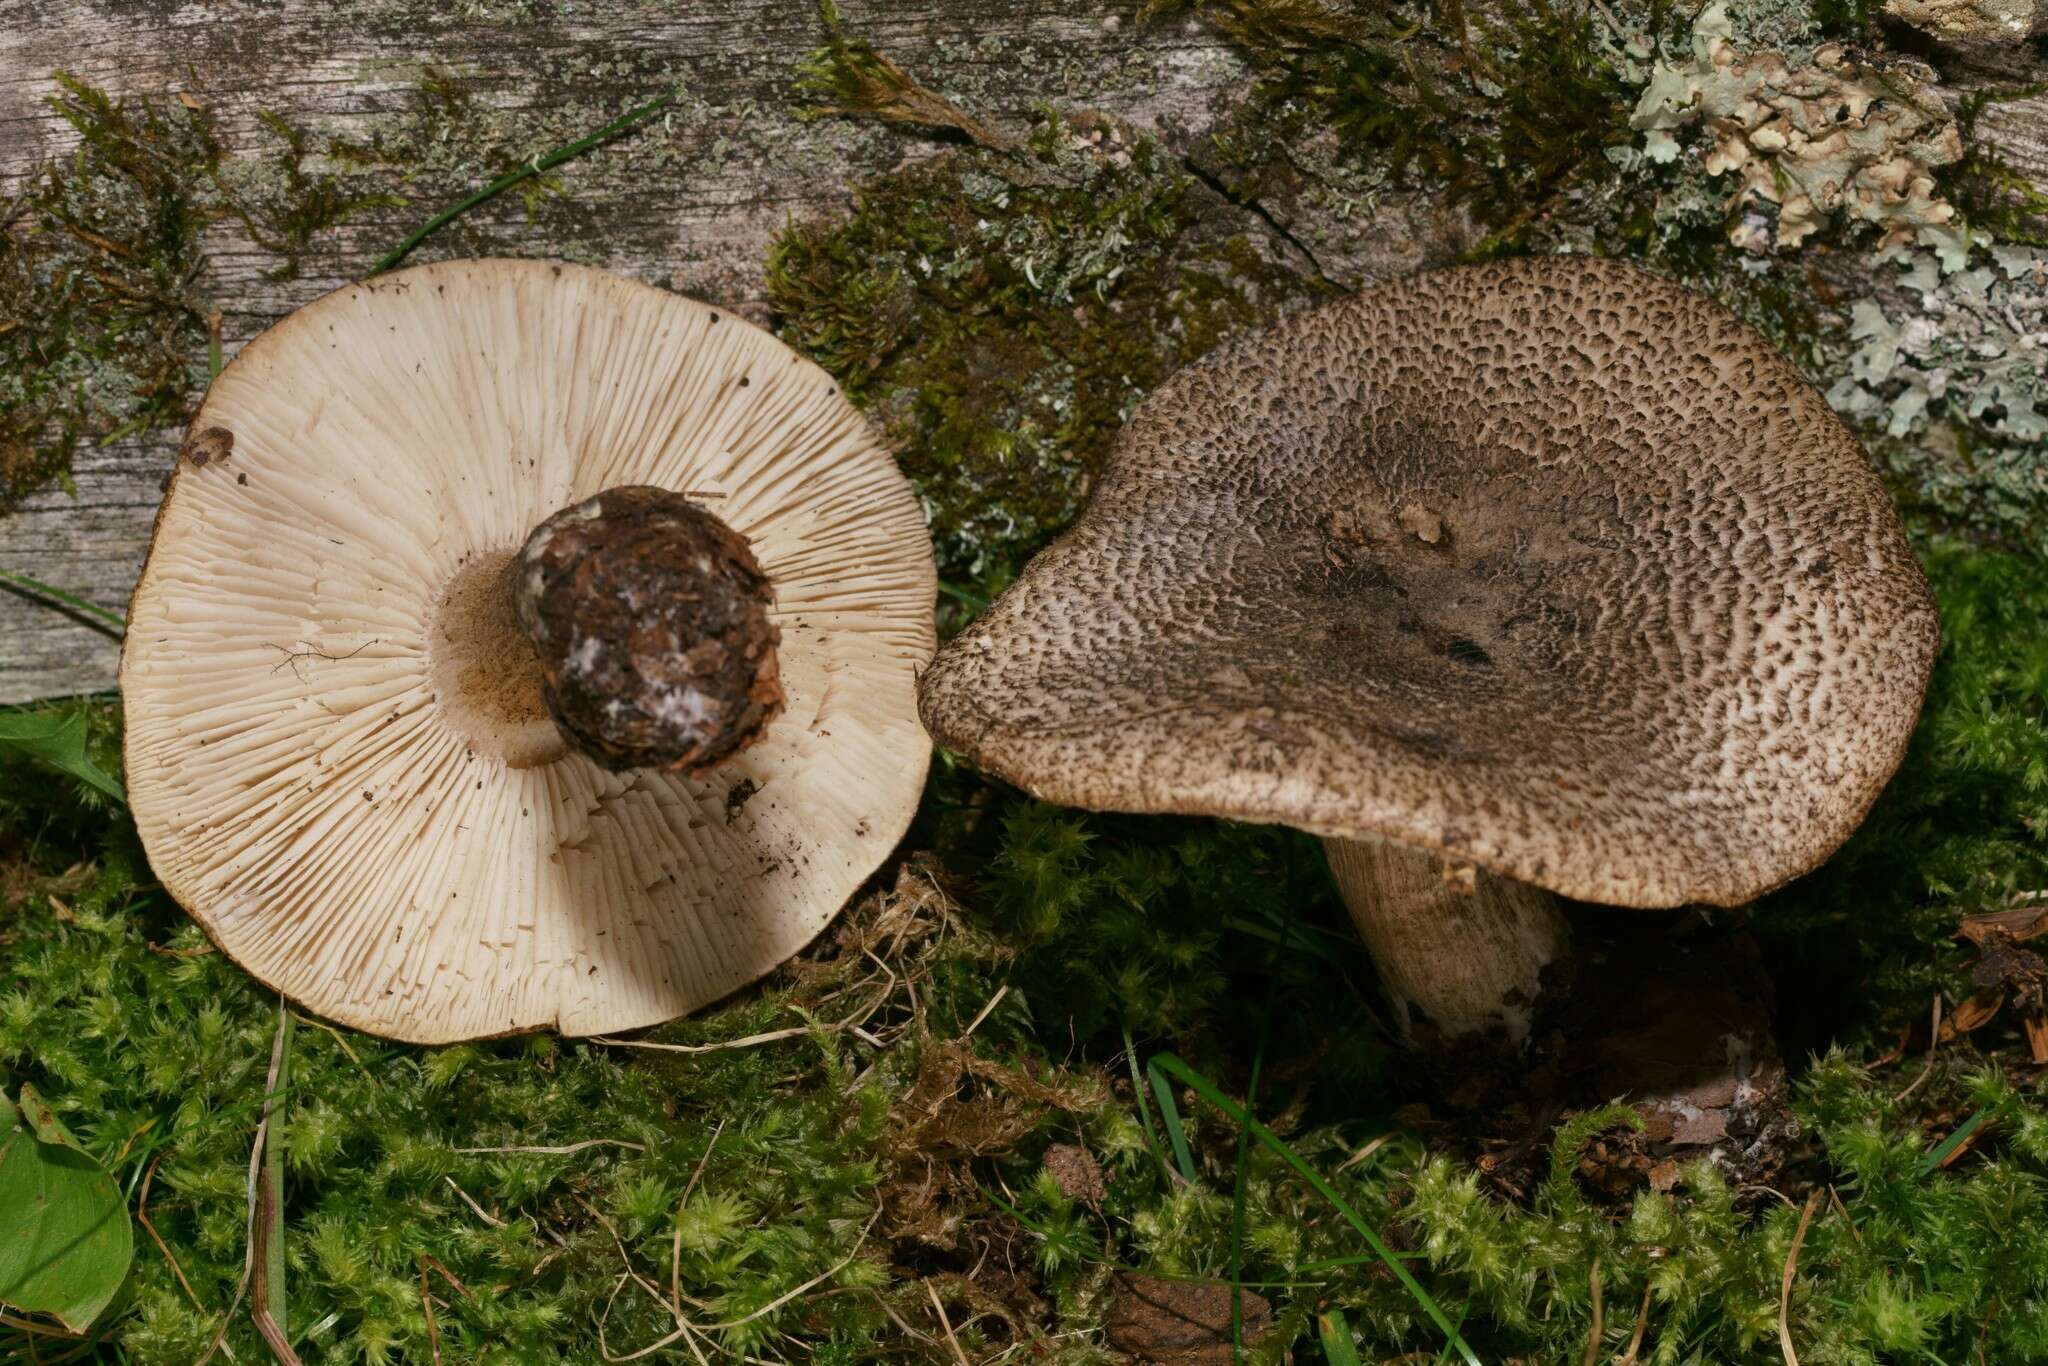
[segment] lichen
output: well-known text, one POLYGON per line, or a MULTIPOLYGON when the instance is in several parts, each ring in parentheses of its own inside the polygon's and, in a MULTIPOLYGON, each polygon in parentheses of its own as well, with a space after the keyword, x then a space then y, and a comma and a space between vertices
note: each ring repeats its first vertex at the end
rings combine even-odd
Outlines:
POLYGON ((1979 531, 2048 545, 2048 465, 2040 456, 2048 434, 2048 250, 2000 245, 1989 250, 1989 263, 1944 277, 1931 253, 1895 251, 1898 292, 1917 305, 1913 312, 1893 315, 1878 297, 1854 300, 1847 370, 1828 390, 1830 401, 1847 416, 1869 423, 1884 439, 1873 442, 1908 493, 1979 531))
POLYGON ((2018 44, 2027 40, 2039 10, 2037 0, 1886 0, 1885 14, 1945 39, 1989 39, 2018 44))
POLYGON ((1694 25, 1690 57, 1682 62, 1659 62, 1651 73, 1630 122, 1645 133, 1644 151, 1655 162, 1669 163, 1681 153, 1675 130, 1703 125, 1702 166, 1709 176, 1738 175, 1724 206, 1731 243, 1757 255, 1799 246, 1835 217, 1877 227, 1880 248, 1912 242, 1935 249, 1948 269, 1961 269, 1970 242, 1953 205, 1938 193, 1935 172, 1962 159, 1961 133, 1931 89, 1932 73, 1905 61, 1852 56, 1841 44, 1823 44, 1803 63, 1774 50, 1738 48, 1725 3, 1708 6, 1694 25))

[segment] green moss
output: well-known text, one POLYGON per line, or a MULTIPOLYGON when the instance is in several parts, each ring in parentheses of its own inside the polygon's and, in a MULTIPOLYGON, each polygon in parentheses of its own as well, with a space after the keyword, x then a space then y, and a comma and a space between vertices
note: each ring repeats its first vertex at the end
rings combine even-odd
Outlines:
MULTIPOLYGON (((766 989, 653 1036, 695 1046, 813 1021, 807 1037, 691 1055, 629 1052, 543 1036, 440 1048, 413 1048, 308 1021, 296 1031, 284 1141, 289 1317, 300 1353, 326 1360, 426 1361, 432 1354, 420 1279, 428 1275, 440 1350, 448 1360, 589 1359, 600 1324, 614 1350, 639 1347, 675 1330, 669 1310, 625 1274, 631 1269, 669 1293, 672 1259, 695 1322, 746 1321, 711 1336, 731 1352, 778 1355, 793 1335, 851 1358, 894 1331, 881 1299, 893 1290, 874 1249, 915 1203, 898 1188, 973 1154, 1026 1141, 1061 1108, 995 1060, 1020 1050, 1015 1011, 996 1010, 976 1030, 981 1057, 941 1049, 995 993, 988 969, 1004 960, 931 891, 876 900, 849 914, 832 939, 766 989), (926 1123, 951 1152, 913 1148, 900 1137, 926 1123), (903 1099, 921 1084, 932 1093, 907 1110, 903 1099), (931 1081, 935 1056, 955 1067, 931 1081), (859 1037, 836 1022, 858 1014, 859 1037)), ((33 1083, 116 1176, 163 1246, 138 1230, 136 1268, 111 1327, 127 1362, 193 1362, 221 1328, 243 1269, 247 1164, 277 1017, 277 998, 223 957, 150 880, 132 828, 122 815, 84 804, 28 760, 0 751, 0 1083, 33 1083)), ((118 765, 116 709, 91 703, 94 758, 118 765)), ((245 1361, 266 1355, 244 1312, 229 1322, 229 1342, 245 1361)), ((0 1333, 0 1357, 27 1352, 19 1335, 0 1333)), ((1080 1097, 1100 1094, 1089 1075, 1063 1083, 1080 1097)))
POLYGON ((1977 124, 1985 111, 2000 104, 2031 99, 2048 92, 2048 81, 2014 88, 1986 87, 1962 96, 1954 114, 1966 148, 1963 160, 1943 170, 1941 181, 1944 194, 1956 203, 1973 228, 2002 242, 2048 247, 2048 191, 2012 166, 1993 141, 1978 136, 1977 124))
POLYGON ((1120 424, 1144 393, 1170 373, 1307 286, 1261 261, 1241 237, 1215 241, 1198 232, 1197 183, 1149 140, 1131 138, 1107 120, 1070 120, 1047 114, 1021 157, 980 150, 952 155, 862 186, 847 218, 790 226, 771 251, 767 284, 782 336, 830 370, 852 400, 882 422, 929 511, 943 578, 976 597, 1000 589, 1030 554, 1071 519, 1120 424))
POLYGON ((65 480, 77 444, 181 423, 206 380, 210 305, 201 291, 205 232, 222 217, 234 217, 262 250, 281 258, 273 274, 292 275, 315 235, 390 197, 309 168, 310 135, 268 110, 259 112, 264 126, 281 144, 273 157, 230 157, 204 107, 163 94, 119 100, 61 71, 51 105, 79 133, 79 148, 31 173, 17 198, 0 206, 0 513, 48 482, 65 480))
POLYGON ((0 442, 0 512, 28 492, 64 475, 76 444, 179 420, 204 372, 205 309, 192 283, 200 265, 200 234, 215 212, 207 188, 224 155, 206 114, 165 100, 116 100, 61 72, 52 105, 81 136, 77 151, 32 173, 18 198, 0 211, 0 442))
MULTIPOLYGON (((1282 137, 1334 131, 1349 158, 1375 168, 1392 186, 1428 190, 1471 213, 1489 232, 1472 254, 1483 257, 1528 247, 1542 220, 1599 191, 1618 175, 1606 152, 1633 142, 1628 120, 1636 95, 1603 49, 1600 22, 1584 9, 1554 7, 1545 0, 1504 0, 1433 6, 1333 7, 1306 0, 1218 0, 1197 9, 1246 50, 1263 73, 1255 103, 1281 115, 1282 137)), ((1273 149, 1255 144, 1238 155, 1269 163, 1273 149)))

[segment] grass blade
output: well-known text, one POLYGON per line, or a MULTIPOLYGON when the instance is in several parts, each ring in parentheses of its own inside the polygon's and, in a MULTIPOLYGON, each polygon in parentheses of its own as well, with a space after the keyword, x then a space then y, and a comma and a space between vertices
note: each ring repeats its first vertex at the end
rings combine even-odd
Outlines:
POLYGON ((254 1276, 253 1320, 278 1361, 293 1366, 298 1362, 287 1335, 287 1307, 284 1217, 283 1213, 282 1160, 285 1095, 289 1082, 294 1016, 281 996, 278 1003, 279 1024, 273 1043, 270 1076, 264 1092, 261 1167, 251 1221, 251 1264, 254 1276))
POLYGON ((1142 1125, 1148 1149, 1160 1163, 1163 1175, 1168 1176, 1170 1185, 1171 1169, 1167 1164, 1160 1136, 1152 1120, 1151 1111, 1145 1096, 1145 1082, 1141 1076, 1135 1045, 1127 1022, 1120 1027, 1133 1088, 1133 1095, 1142 1125))
POLYGON ((1916 1169, 1916 1177, 1924 1177, 1938 1170, 1950 1157, 1983 1123, 1986 1117, 1986 1111, 1980 1110, 1971 1115, 1940 1144, 1922 1158, 1916 1169))
POLYGON ((642 105, 586 136, 544 155, 497 179, 455 205, 436 215, 377 263, 368 274, 374 276, 394 268, 427 237, 470 210, 528 179, 547 171, 639 126, 676 99, 678 94, 674 91, 642 105))
POLYGON ((1191 1153, 1169 1083, 1159 1070, 1156 1060, 1147 1066, 1147 1074, 1161 1111, 1161 1120, 1168 1133, 1175 1159, 1181 1174, 1192 1185, 1196 1179, 1191 1153))
POLYGON ((1449 1346, 1457 1350, 1469 1366, 1480 1366, 1478 1357, 1440 1307, 1366 1221, 1325 1179, 1287 1144, 1225 1095, 1215 1085, 1172 1054, 1158 1054, 1147 1064, 1158 1092, 1165 1089, 1161 1074, 1169 1075, 1189 1086, 1198 1095, 1224 1112, 1227 1117, 1243 1121, 1250 1133, 1275 1152, 1327 1200, 1375 1252, 1431 1320, 1445 1333, 1449 1346))
POLYGON ((11 585, 27 593, 46 598, 95 618, 95 623, 118 637, 125 634, 126 621, 122 615, 63 590, 15 571, 0 570, 0 581, 11 585))

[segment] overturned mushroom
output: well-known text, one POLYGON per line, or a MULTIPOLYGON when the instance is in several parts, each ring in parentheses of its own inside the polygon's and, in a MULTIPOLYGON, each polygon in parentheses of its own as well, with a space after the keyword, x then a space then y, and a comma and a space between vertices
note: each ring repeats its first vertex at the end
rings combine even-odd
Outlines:
POLYGON ((1885 493, 1855 441, 1816 392, 1756 333, 1711 302, 1620 263, 1554 258, 1433 273, 1322 308, 1240 341, 1171 379, 1130 420, 1079 523, 937 659, 920 686, 923 717, 938 741, 1045 799, 1097 809, 1195 813, 1290 824, 1324 836, 1334 872, 1406 1028, 1413 1007, 1451 1036, 1497 1024, 1521 1036, 1542 967, 1566 942, 1553 894, 1630 907, 1742 903, 1816 866, 1856 827, 1903 753, 1937 648, 1935 608, 1885 493))
POLYGON ((918 504, 893 462, 822 372, 754 327, 698 303, 599 271, 542 262, 470 261, 419 267, 330 293, 251 342, 213 384, 174 476, 132 607, 122 671, 131 806, 155 871, 227 953, 268 983, 340 1022, 412 1041, 438 1041, 550 1026, 581 1034, 651 1024, 700 1006, 758 977, 811 939, 887 854, 914 812, 930 750, 915 716, 913 674, 931 655, 934 570, 918 504))

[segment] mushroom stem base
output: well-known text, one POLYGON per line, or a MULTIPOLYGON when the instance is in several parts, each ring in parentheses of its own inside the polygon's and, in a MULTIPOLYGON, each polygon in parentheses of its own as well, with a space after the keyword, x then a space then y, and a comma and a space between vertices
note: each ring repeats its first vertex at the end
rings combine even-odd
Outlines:
POLYGON ((1326 838, 1324 846, 1335 880, 1375 965, 1405 1041, 1415 1042, 1418 1012, 1445 1038, 1500 1029, 1517 1044, 1528 1037, 1543 968, 1566 951, 1570 930, 1553 894, 1482 870, 1449 868, 1433 853, 1390 842, 1326 838))

